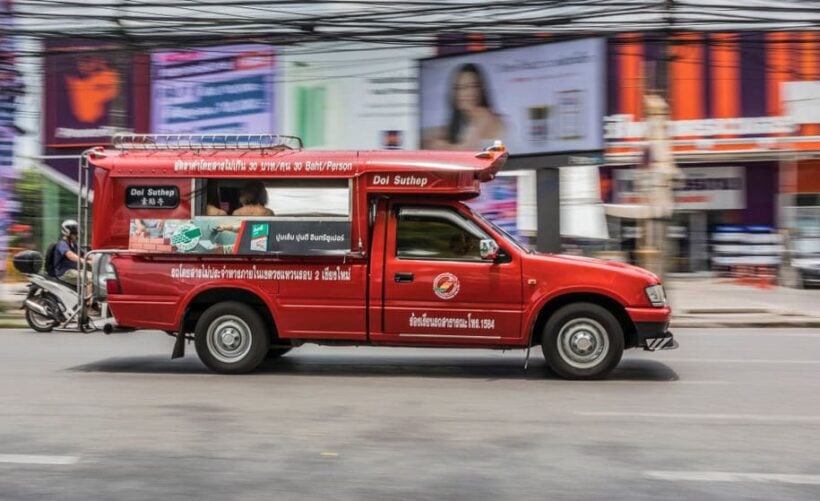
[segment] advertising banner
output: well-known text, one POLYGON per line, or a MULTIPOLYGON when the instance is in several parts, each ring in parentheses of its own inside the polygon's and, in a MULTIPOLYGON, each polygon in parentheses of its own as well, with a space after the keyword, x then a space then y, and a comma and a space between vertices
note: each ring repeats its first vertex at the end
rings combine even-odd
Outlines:
MULTIPOLYGON (((681 169, 684 178, 676 183, 674 189, 675 210, 712 210, 745 209, 745 168, 741 166, 725 166, 723 167, 686 167, 681 169)), ((615 169, 614 176, 613 201, 618 204, 629 204, 642 203, 642 197, 637 188, 636 179, 642 172, 638 169, 615 169)))
POLYGON ((519 237, 518 218, 518 176, 498 176, 491 182, 483 184, 480 196, 467 202, 472 209, 483 215, 508 233, 514 236, 519 237))
POLYGON ((503 140, 511 155, 598 150, 603 148, 604 83, 604 39, 584 39, 572 41, 422 60, 421 65, 420 97, 422 149, 441 149, 477 150, 487 146, 497 139, 503 140))
POLYGON ((274 86, 278 73, 276 54, 272 47, 259 44, 245 44, 213 47, 175 52, 158 52, 151 55, 152 91, 151 132, 159 133, 267 133, 276 131, 275 98, 274 86))
MULTIPOLYGON (((0 262, 5 262, 5 252, 8 246, 9 226, 12 221, 12 215, 19 207, 14 198, 13 184, 17 176, 14 166, 14 150, 17 131, 15 124, 17 112, 17 97, 23 93, 23 86, 21 76, 15 65, 15 44, 13 38, 6 36, 0 36, 0 262)), ((10 5, 8 1, 0 0, 0 27, 11 31, 13 18, 10 14, 10 5)), ((4 269, 0 266, 0 279, 4 269)))
POLYGON ((429 48, 386 48, 369 44, 356 44, 343 50, 337 45, 327 48, 331 55, 318 48, 315 54, 293 54, 288 56, 288 73, 285 93, 288 110, 284 130, 302 137, 307 147, 329 149, 412 149, 418 147, 418 81, 416 59, 429 56, 434 52, 429 48))
POLYGON ((251 255, 270 254, 299 255, 331 255, 349 252, 351 248, 351 221, 317 221, 244 219, 240 217, 201 217, 192 219, 133 219, 130 224, 129 239, 129 250, 141 252, 160 253, 251 255))
POLYGON ((45 141, 47 147, 81 147, 106 144, 114 133, 134 130, 134 108, 131 90, 134 76, 134 57, 116 44, 86 40, 57 40, 46 42, 45 73, 45 141))

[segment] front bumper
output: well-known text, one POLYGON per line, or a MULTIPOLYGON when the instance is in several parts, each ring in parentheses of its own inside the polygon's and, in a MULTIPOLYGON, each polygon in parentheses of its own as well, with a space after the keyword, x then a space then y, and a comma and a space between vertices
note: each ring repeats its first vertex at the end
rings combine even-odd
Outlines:
POLYGON ((636 330, 637 346, 647 351, 666 350, 675 349, 679 346, 673 335, 668 329, 668 322, 635 322, 636 330))

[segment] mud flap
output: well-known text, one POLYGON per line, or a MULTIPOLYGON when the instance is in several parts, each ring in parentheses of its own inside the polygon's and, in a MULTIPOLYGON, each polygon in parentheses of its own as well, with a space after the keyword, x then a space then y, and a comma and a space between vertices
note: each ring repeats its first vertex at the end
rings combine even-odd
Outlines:
POLYGON ((176 333, 176 340, 172 352, 171 359, 175 359, 184 357, 185 351, 186 335, 182 332, 176 333))

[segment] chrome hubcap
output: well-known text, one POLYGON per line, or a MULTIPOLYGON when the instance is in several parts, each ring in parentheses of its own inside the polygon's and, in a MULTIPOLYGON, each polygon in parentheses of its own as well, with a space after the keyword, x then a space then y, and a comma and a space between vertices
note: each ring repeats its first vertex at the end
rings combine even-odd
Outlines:
POLYGON ((596 366, 607 355, 609 348, 609 340, 607 332, 599 322, 589 318, 577 318, 569 321, 561 328, 557 340, 557 348, 562 359, 571 366, 580 369, 586 369, 596 366))
POLYGON ((30 319, 33 323, 39 327, 47 327, 51 326, 54 321, 49 317, 43 316, 36 312, 31 310, 29 310, 30 319))
POLYGON ((209 326, 206 337, 208 349, 216 359, 224 363, 235 363, 242 360, 250 351, 252 343, 251 330, 247 323, 239 317, 231 315, 227 315, 216 318, 209 326))
POLYGON ((221 333, 221 339, 222 345, 232 349, 235 349, 239 345, 241 338, 240 334, 236 329, 230 328, 226 328, 224 332, 221 333))

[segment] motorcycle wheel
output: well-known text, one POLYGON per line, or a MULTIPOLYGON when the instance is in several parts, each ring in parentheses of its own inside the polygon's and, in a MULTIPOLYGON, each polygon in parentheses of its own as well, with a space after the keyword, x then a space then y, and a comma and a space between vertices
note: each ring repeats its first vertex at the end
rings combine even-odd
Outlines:
POLYGON ((29 327, 38 332, 51 332, 58 322, 53 319, 42 315, 27 308, 25 310, 25 317, 29 327))
MULTIPOLYGON (((25 317, 29 327, 38 332, 51 332, 60 322, 52 317, 44 316, 25 307, 25 317)), ((48 303, 49 309, 52 311, 58 311, 56 300, 43 290, 39 290, 38 293, 40 301, 48 303)))

